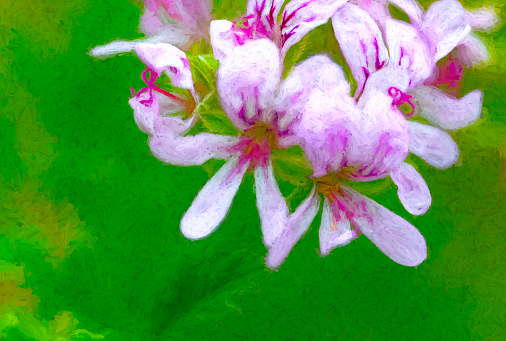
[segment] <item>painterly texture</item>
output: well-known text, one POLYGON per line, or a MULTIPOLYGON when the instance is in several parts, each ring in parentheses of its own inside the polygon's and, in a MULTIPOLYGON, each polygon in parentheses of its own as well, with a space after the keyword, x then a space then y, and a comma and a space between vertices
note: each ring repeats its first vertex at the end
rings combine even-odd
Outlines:
MULTIPOLYGON (((358 186, 360 192, 412 222, 425 237, 429 252, 427 260, 416 268, 404 268, 392 262, 366 238, 360 238, 322 258, 317 254, 320 213, 308 233, 295 247, 278 273, 264 267, 265 253, 255 201, 253 172, 247 173, 227 217, 213 236, 193 243, 182 236, 178 224, 197 193, 225 162, 210 160, 201 168, 164 165, 150 154, 145 135, 136 127, 128 100, 131 85, 138 89, 144 86, 139 76, 145 66, 134 54, 96 62, 86 54, 91 47, 120 38, 132 40, 143 36, 137 29, 142 6, 135 1, 72 1, 34 2, 29 6, 9 0, 2 2, 0 86, 1 157, 0 162, 0 336, 8 340, 199 340, 203 339, 334 340, 506 340, 506 260, 504 256, 506 216, 506 110, 503 93, 506 73, 504 27, 483 36, 493 56, 491 66, 466 69, 462 93, 477 89, 485 91, 483 115, 475 125, 450 133, 461 148, 458 164, 444 171, 431 168, 413 154, 407 159, 421 173, 432 191, 432 206, 425 215, 414 217, 403 209, 390 178, 358 186)), ((339 63, 343 64, 330 22, 315 29, 288 50, 284 63, 287 70, 315 53, 326 50, 339 63)), ((274 168, 282 193, 295 209, 312 188, 300 183, 289 166, 274 162, 274 168)), ((245 3, 226 0, 212 3, 216 17, 233 20, 244 12, 245 3)), ((206 113, 209 131, 221 116, 206 113)), ((481 7, 483 2, 463 2, 464 6, 481 7)), ((351 71, 345 68, 351 82, 351 71)))

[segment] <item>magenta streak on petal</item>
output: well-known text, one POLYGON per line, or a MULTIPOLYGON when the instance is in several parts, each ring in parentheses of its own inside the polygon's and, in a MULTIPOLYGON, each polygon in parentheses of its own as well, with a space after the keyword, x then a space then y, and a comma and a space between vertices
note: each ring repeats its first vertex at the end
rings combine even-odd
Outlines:
POLYGON ((365 57, 366 67, 367 70, 368 68, 367 51, 367 47, 362 39, 361 41, 360 39, 360 45, 362 49, 362 51, 365 57))
POLYGON ((460 93, 461 84, 464 74, 464 69, 461 60, 458 58, 454 58, 450 55, 448 60, 441 61, 437 64, 436 75, 436 79, 428 84, 426 85, 438 86, 447 85, 447 92, 455 96, 455 97, 459 97, 460 93))
POLYGON ((281 45, 284 46, 285 42, 295 33, 294 31, 298 28, 299 28, 300 25, 297 25, 291 29, 290 32, 283 34, 282 43, 281 45))
POLYGON ((303 4, 298 8, 293 11, 287 18, 286 15, 286 10, 283 14, 282 22, 280 28, 281 31, 285 28, 288 22, 294 17, 297 12, 303 8, 307 7, 310 3, 314 1, 315 0, 309 0, 309 1, 303 4))
MULTIPOLYGON (((363 201, 357 202, 353 201, 350 197, 342 192, 336 195, 336 193, 332 193, 332 198, 330 198, 331 204, 331 210, 335 217, 339 217, 340 220, 347 219, 355 225, 356 218, 364 217, 372 223, 372 219, 367 212, 366 203, 363 201)), ((354 232, 358 235, 357 226, 355 226, 354 232)))
POLYGON ((398 65, 401 66, 401 62, 404 55, 404 50, 401 46, 400 51, 400 56, 399 60, 398 65))
POLYGON ((268 21, 271 27, 271 29, 273 28, 275 24, 274 13, 276 7, 273 2, 271 5, 271 10, 270 8, 269 15, 267 17, 267 21, 268 21))
POLYGON ((408 113, 404 113, 405 116, 410 117, 412 116, 415 110, 414 105, 411 101, 412 96, 409 95, 403 92, 399 89, 395 87, 390 87, 388 90, 388 94, 393 98, 392 105, 397 107, 405 103, 406 103, 411 106, 411 111, 408 113))
POLYGON ((380 65, 379 54, 379 46, 376 38, 375 37, 373 43, 376 50, 376 55, 375 66, 376 70, 378 70, 382 68, 384 66, 385 62, 384 60, 380 65))
POLYGON ((265 167, 271 154, 272 149, 268 142, 266 138, 260 140, 251 138, 247 136, 241 136, 240 141, 229 149, 229 152, 233 154, 239 154, 239 161, 237 167, 240 171, 245 164, 249 163, 249 168, 252 169, 256 168, 257 166, 261 166, 265 167))

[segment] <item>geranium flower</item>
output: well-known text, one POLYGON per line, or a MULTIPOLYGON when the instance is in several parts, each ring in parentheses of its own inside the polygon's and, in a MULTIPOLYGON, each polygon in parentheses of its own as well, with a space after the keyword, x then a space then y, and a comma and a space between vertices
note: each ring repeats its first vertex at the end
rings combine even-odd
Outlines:
POLYGON ((184 50, 188 50, 191 45, 195 42, 202 39, 208 39, 212 5, 209 0, 144 0, 145 9, 140 19, 140 31, 146 34, 147 38, 130 41, 115 41, 105 45, 96 47, 90 51, 90 55, 96 57, 111 56, 116 54, 129 52, 133 50, 135 45, 141 42, 154 44, 159 43, 167 43, 178 47, 184 50))
MULTIPOLYGON (((449 0, 432 4, 423 18, 424 32, 414 26, 394 19, 387 19, 385 33, 388 50, 386 49, 381 32, 370 15, 356 6, 347 3, 333 18, 334 29, 344 55, 357 81, 359 87, 355 95, 357 99, 363 96, 390 99, 393 106, 409 105, 411 109, 406 116, 411 116, 416 106, 421 115, 445 130, 456 130, 475 122, 481 113, 482 92, 476 89, 460 99, 456 99, 431 86, 422 85, 434 74, 436 62, 455 47, 470 31, 464 11, 461 6, 453 11, 448 10, 446 18, 435 14, 441 12, 440 4, 447 4, 449 0), (373 77, 377 79, 373 82, 381 86, 375 89, 370 83, 373 77)), ((410 151, 420 157, 433 166, 442 169, 449 167, 457 161, 459 153, 458 148, 450 135, 437 128, 410 121, 411 138, 410 151)), ((363 103, 373 103, 369 100, 363 103)))
MULTIPOLYGON (((296 104, 283 110, 278 110, 278 124, 284 133, 279 144, 300 144, 314 171, 312 175, 316 185, 310 195, 295 212, 294 219, 305 223, 295 226, 286 215, 286 204, 274 183, 259 178, 256 183, 269 184, 268 190, 256 194, 260 203, 269 202, 269 205, 258 204, 259 210, 271 227, 269 250, 266 260, 268 267, 275 268, 280 266, 296 243, 307 230, 318 209, 319 195, 324 195, 324 205, 320 233, 321 254, 326 255, 334 248, 346 244, 363 233, 382 251, 398 264, 416 266, 424 260, 427 252, 424 238, 410 223, 345 185, 348 181, 370 181, 390 176, 399 188, 398 195, 405 208, 412 214, 423 214, 431 204, 430 192, 422 177, 412 166, 403 162, 408 153, 410 138, 409 126, 403 115, 396 107, 391 105, 391 98, 363 97, 358 104, 350 97, 350 88, 340 67, 325 56, 314 56, 299 64, 284 82, 279 95, 285 98, 297 98, 296 104)), ((284 106, 284 101, 280 100, 279 105, 284 106)))

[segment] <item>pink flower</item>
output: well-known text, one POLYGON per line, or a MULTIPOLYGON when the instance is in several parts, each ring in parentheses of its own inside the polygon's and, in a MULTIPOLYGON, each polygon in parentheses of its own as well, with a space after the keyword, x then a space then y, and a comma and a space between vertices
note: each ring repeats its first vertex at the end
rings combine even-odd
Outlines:
POLYGON ((257 203, 260 214, 268 224, 269 237, 266 243, 269 249, 266 260, 268 267, 275 268, 281 265, 295 244, 307 230, 318 210, 320 193, 325 198, 320 231, 321 252, 324 256, 334 248, 346 244, 363 233, 387 255, 401 265, 416 266, 426 258, 426 246, 423 237, 412 225, 380 205, 364 197, 343 184, 349 181, 370 181, 390 175, 398 187, 399 199, 411 214, 422 214, 429 208, 431 201, 430 193, 423 179, 413 167, 403 162, 408 152, 410 141, 409 126, 403 116, 388 98, 364 97, 358 104, 349 96, 350 88, 340 67, 325 56, 314 56, 297 65, 283 84, 279 93, 277 124, 283 134, 279 141, 281 145, 300 144, 314 170, 313 176, 316 185, 311 194, 292 215, 287 215, 286 204, 274 183, 257 178, 257 183, 265 183, 263 193, 257 193, 257 203), (297 99, 294 105, 286 107, 284 100, 297 99))
POLYGON ((97 57, 111 56, 116 54, 129 52, 133 50, 135 45, 141 42, 153 44, 160 43, 165 43, 177 46, 184 50, 188 50, 192 43, 202 39, 208 39, 209 35, 209 26, 211 19, 211 11, 212 5, 209 0, 145 0, 145 9, 140 20, 140 31, 146 34, 147 38, 130 41, 115 41, 105 45, 96 47, 90 51, 90 55, 97 57))

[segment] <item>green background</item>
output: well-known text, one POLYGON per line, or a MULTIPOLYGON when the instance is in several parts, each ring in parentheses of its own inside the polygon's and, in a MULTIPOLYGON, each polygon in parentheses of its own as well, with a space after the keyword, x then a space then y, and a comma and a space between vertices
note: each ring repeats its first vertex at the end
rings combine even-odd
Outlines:
MULTIPOLYGON (((412 217, 401 206, 391 181, 380 182, 381 191, 370 196, 413 223, 426 238, 429 252, 427 260, 416 268, 403 267, 389 260, 365 236, 323 258, 317 254, 319 214, 307 235, 299 242, 278 272, 266 268, 251 173, 246 176, 226 220, 212 236, 193 243, 180 234, 179 219, 219 164, 211 162, 203 168, 166 166, 150 155, 146 135, 137 129, 128 100, 131 86, 140 89, 143 64, 132 54, 97 61, 87 55, 90 48, 117 39, 134 39, 142 36, 137 29, 141 5, 132 0, 47 1, 2 0, 0 7, 0 149, 0 339, 13 340, 246 340, 506 340, 506 209, 506 122, 504 92, 506 88, 505 27, 484 36, 493 53, 492 65, 466 72, 464 92, 477 88, 485 91, 483 117, 474 125, 453 134, 462 151, 458 164, 444 172, 431 168, 415 157, 410 157, 428 183, 433 199, 432 207, 424 216, 412 217)), ((316 30, 291 51, 286 63, 292 63, 320 50, 333 49, 332 56, 339 61, 330 23, 316 30)), ((245 2, 225 0, 214 4, 218 18, 234 18, 244 11, 245 2)), ((280 178, 282 190, 289 193, 291 186, 280 178)), ((482 2, 466 3, 470 7, 482 7, 482 2)))

